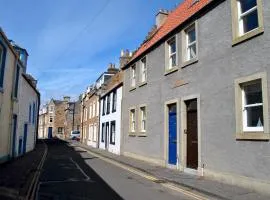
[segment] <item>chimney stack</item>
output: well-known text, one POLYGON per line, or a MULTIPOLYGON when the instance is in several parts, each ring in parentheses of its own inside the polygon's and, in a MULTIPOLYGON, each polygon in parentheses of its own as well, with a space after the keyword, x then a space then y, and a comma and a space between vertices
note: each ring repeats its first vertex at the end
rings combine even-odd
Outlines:
POLYGON ((158 13, 156 15, 156 24, 157 28, 158 28, 163 25, 167 18, 169 13, 169 11, 164 9, 160 9, 158 13))
POLYGON ((64 96, 63 99, 65 102, 70 102, 70 97, 68 96, 64 96))
POLYGON ((129 50, 121 50, 120 59, 120 69, 126 65, 132 56, 132 52, 129 52, 129 50))

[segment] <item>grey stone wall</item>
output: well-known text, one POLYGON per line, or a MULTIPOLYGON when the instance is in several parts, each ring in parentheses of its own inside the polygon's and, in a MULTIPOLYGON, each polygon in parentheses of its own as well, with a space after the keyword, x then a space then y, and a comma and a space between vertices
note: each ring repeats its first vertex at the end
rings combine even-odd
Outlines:
MULTIPOLYGON (((263 34, 237 45, 232 48, 232 37, 231 0, 225 0, 216 7, 198 19, 198 62, 184 68, 179 67, 178 71, 165 76, 164 74, 165 62, 165 47, 164 43, 160 45, 154 50, 147 54, 147 85, 139 87, 130 92, 130 69, 125 69, 123 103, 123 152, 129 152, 151 158, 160 160, 164 160, 164 143, 167 138, 164 138, 164 106, 165 102, 176 98, 179 99, 190 95, 199 94, 201 99, 200 103, 201 109, 200 121, 201 125, 201 149, 202 153, 201 158, 205 168, 214 171, 240 175, 262 180, 269 181, 270 177, 269 169, 270 167, 270 141, 237 141, 235 138, 236 131, 235 112, 235 98, 234 81, 236 78, 243 77, 254 74, 258 72, 267 72, 268 78, 268 96, 270 101, 270 61, 268 60, 270 51, 270 1, 263 0, 264 30, 263 34), (147 104, 147 137, 132 137, 128 135, 129 113, 129 108, 141 104, 147 104), (178 80, 183 80, 188 82, 188 84, 177 88, 173 88, 174 84, 178 80)), ((177 33, 178 51, 178 63, 181 63, 181 32, 177 33)), ((137 62, 137 77, 139 77, 139 62, 137 62)))

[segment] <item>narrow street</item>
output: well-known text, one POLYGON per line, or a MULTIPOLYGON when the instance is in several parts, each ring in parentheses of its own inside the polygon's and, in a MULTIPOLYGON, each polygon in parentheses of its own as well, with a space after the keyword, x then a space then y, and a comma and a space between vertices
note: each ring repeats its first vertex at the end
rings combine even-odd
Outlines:
POLYGON ((46 143, 48 147, 48 154, 44 164, 38 185, 37 192, 37 199, 41 200, 50 199, 55 199, 59 200, 66 199, 99 199, 103 200, 107 199, 112 200, 124 199, 131 200, 160 200, 164 199, 168 200, 179 199, 192 199, 191 197, 165 188, 161 185, 150 181, 142 177, 127 171, 91 155, 87 152, 81 149, 72 147, 63 141, 57 140, 47 140, 46 143))

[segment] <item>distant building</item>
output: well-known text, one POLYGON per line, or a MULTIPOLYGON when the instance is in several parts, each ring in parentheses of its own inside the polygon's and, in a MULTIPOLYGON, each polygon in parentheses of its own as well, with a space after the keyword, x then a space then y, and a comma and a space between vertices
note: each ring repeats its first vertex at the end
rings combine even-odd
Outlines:
POLYGON ((64 139, 68 138, 72 130, 80 130, 80 101, 72 102, 68 96, 65 96, 63 100, 59 100, 51 99, 49 103, 44 106, 40 111, 39 116, 39 134, 38 134, 40 138, 49 138, 58 137, 64 139))
POLYGON ((94 84, 88 87, 86 92, 82 95, 81 108, 81 142, 85 144, 89 145, 93 147, 97 147, 99 138, 98 139, 99 133, 99 115, 100 111, 99 96, 104 86, 112 76, 118 72, 118 71, 113 64, 110 64, 107 71, 101 74, 94 84))
POLYGON ((103 149, 116 154, 120 154, 121 138, 121 125, 122 127, 121 121, 122 93, 123 79, 123 75, 122 71, 120 71, 112 77, 107 83, 102 92, 100 96, 100 106, 101 110, 100 114, 99 139, 99 148, 103 149))

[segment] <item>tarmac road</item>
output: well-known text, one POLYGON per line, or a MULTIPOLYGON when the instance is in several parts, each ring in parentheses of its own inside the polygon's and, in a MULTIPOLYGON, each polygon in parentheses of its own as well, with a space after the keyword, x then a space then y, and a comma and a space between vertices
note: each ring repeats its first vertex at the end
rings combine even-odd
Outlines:
POLYGON ((36 199, 43 200, 51 199, 52 200, 84 200, 88 199, 95 200, 119 200, 123 199, 130 200, 175 200, 194 199, 183 194, 163 187, 159 184, 155 183, 135 174, 114 165, 96 157, 81 149, 71 147, 66 142, 59 140, 48 140, 44 142, 48 145, 48 154, 44 164, 38 185, 36 199))

